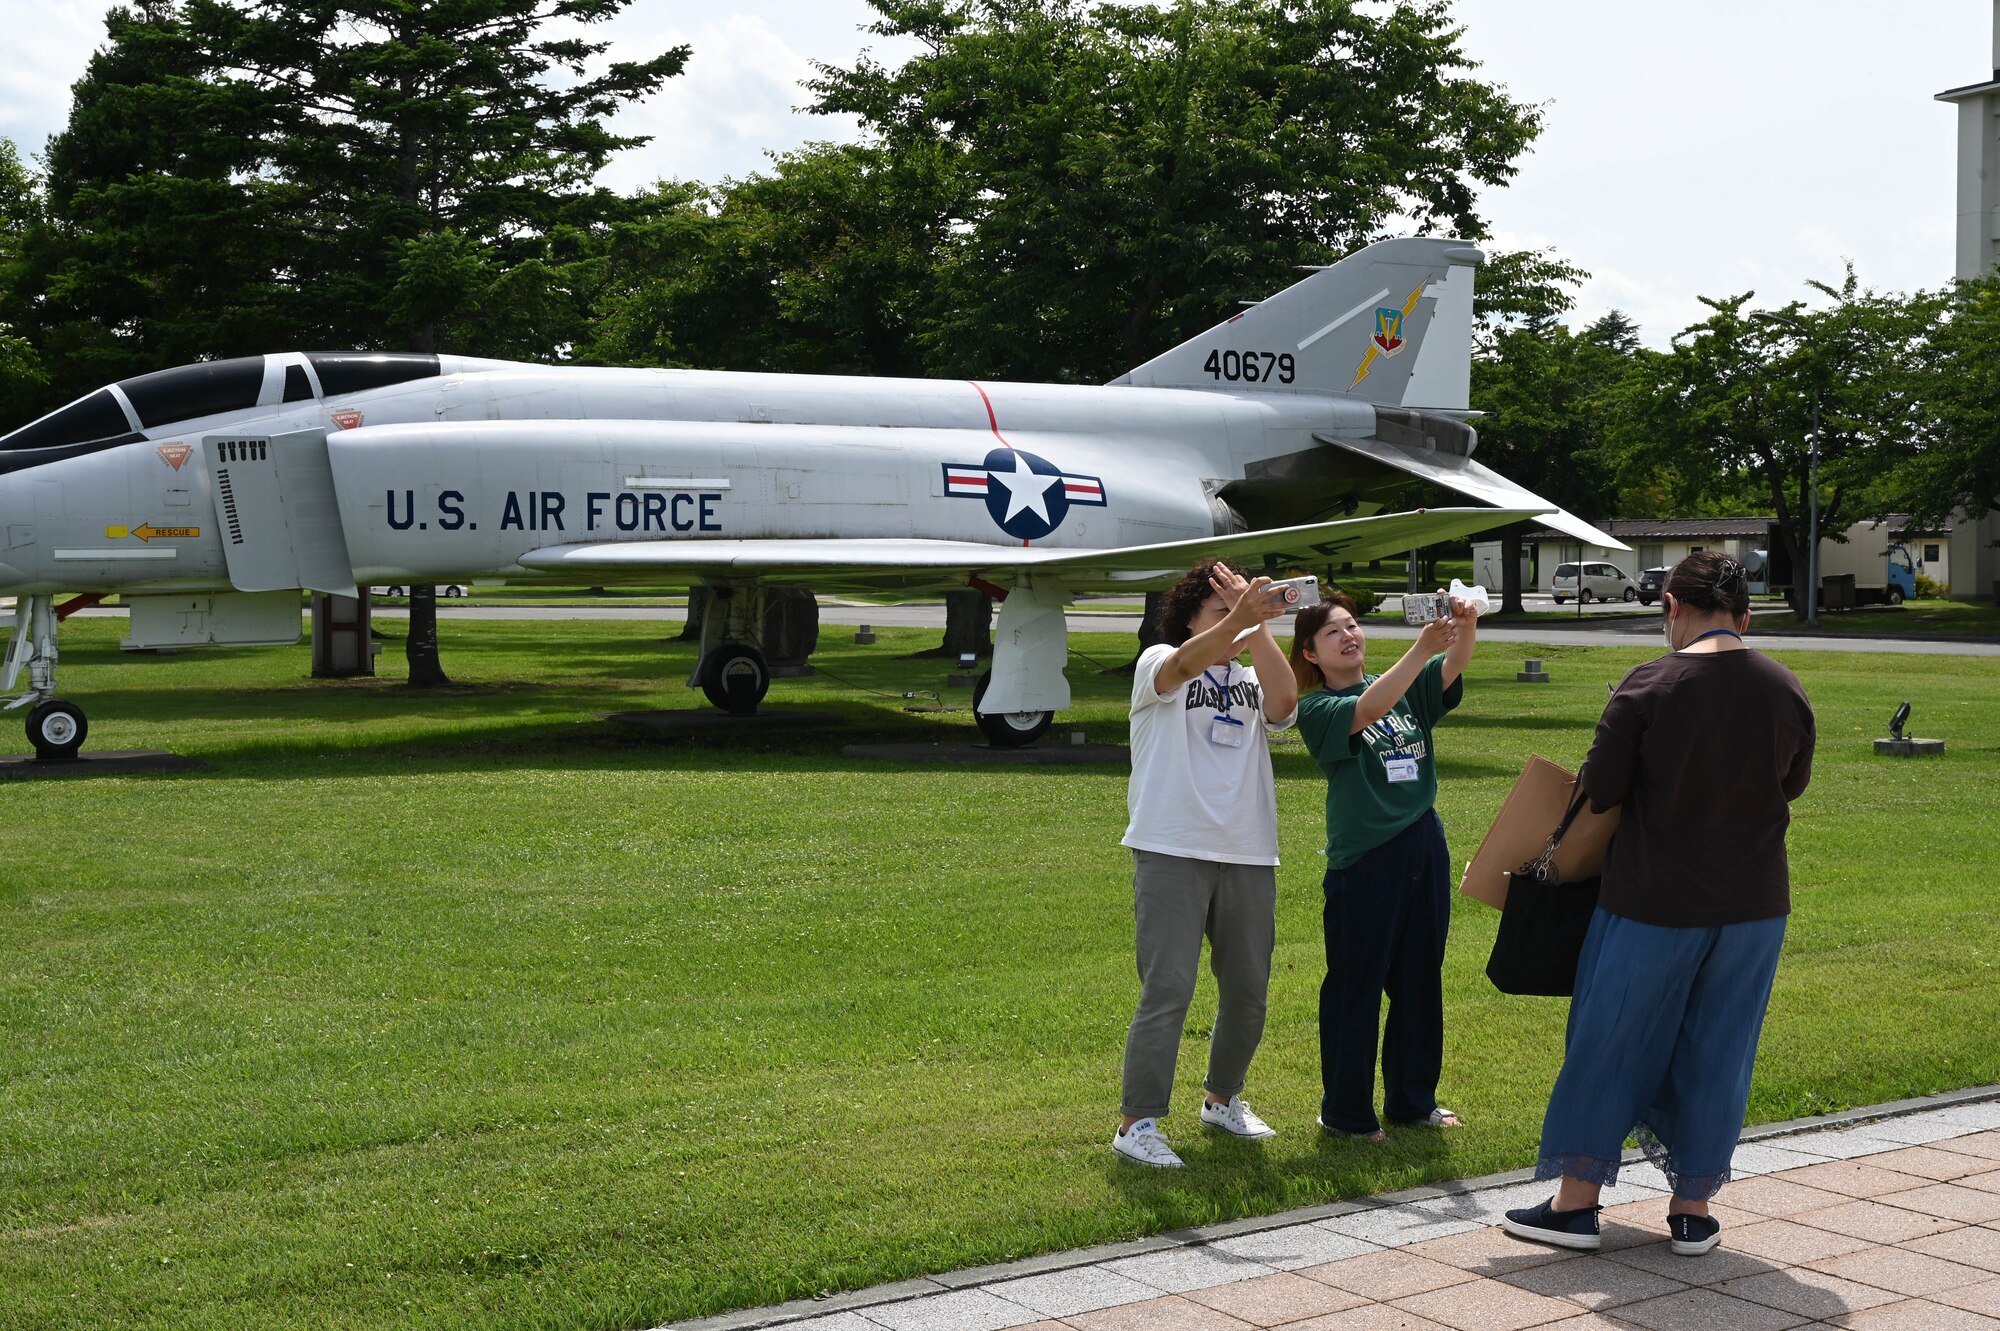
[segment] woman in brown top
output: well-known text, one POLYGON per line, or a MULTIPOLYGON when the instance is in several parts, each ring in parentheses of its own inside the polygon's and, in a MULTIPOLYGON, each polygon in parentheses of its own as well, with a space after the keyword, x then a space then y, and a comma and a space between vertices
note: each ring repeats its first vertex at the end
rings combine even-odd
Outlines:
POLYGON ((1599 903, 1580 960, 1563 1065, 1546 1112, 1537 1177, 1562 1180, 1553 1200, 1508 1213, 1504 1227, 1517 1236, 1574 1248, 1598 1248, 1597 1197, 1617 1176, 1623 1141, 1633 1132, 1674 1189, 1667 1220, 1675 1254, 1698 1255, 1716 1247, 1720 1229, 1707 1204, 1725 1182, 1746 1109, 1755 1055, 1790 908, 1785 839, 1790 803, 1807 788, 1814 744, 1813 714, 1795 675, 1741 641, 1749 624, 1747 575, 1741 563, 1703 551, 1680 562, 1664 586, 1667 655, 1629 671, 1605 709, 1581 778, 1595 809, 1624 805, 1620 826, 1607 855, 1599 903))

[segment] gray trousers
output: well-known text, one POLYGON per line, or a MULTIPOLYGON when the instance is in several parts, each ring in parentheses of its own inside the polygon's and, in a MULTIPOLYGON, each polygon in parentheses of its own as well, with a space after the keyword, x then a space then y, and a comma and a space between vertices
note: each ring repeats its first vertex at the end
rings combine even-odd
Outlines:
POLYGON ((1179 1046, 1198 975, 1204 934, 1210 941, 1210 965, 1218 985, 1218 1010, 1211 1037, 1206 1089, 1224 1099, 1240 1092, 1264 1029, 1275 932, 1276 867, 1220 863, 1135 849, 1134 889, 1140 1002, 1128 1033, 1124 1061, 1122 1114, 1136 1118, 1164 1116, 1168 1111, 1179 1046))

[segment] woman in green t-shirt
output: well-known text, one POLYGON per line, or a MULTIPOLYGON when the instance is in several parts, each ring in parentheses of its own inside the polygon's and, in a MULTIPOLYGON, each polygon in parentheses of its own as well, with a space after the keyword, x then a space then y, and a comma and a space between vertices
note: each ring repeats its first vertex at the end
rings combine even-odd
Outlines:
POLYGON ((1427 624, 1397 664, 1379 677, 1365 673, 1365 638, 1352 599, 1337 592, 1297 615, 1290 659, 1301 689, 1297 728, 1328 780, 1324 925, 1327 972, 1320 993, 1319 1022, 1324 1093, 1319 1122, 1329 1133, 1381 1141, 1383 1134, 1373 1106, 1378 1021, 1385 992, 1390 1003, 1380 1053, 1384 1088, 1383 1117, 1393 1122, 1458 1127, 1458 1116, 1435 1100, 1443 1047, 1441 971, 1450 911, 1447 848, 1435 810, 1436 774, 1431 730, 1461 700, 1462 674, 1476 644, 1475 613, 1454 597, 1451 617, 1427 624))

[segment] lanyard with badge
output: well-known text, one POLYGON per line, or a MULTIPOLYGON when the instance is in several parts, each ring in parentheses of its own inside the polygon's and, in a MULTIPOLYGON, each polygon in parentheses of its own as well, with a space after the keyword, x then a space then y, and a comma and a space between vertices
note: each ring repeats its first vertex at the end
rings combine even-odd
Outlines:
POLYGON ((1202 671, 1203 678, 1217 690, 1218 714, 1212 719, 1209 738, 1213 744, 1234 748, 1244 745, 1247 732, 1246 724, 1230 715, 1232 699, 1227 682, 1234 663, 1225 663, 1223 680, 1217 682, 1207 669, 1202 671))
POLYGON ((1378 729, 1388 744, 1398 746, 1382 754, 1387 781, 1394 784, 1416 782, 1419 778, 1419 759, 1401 748, 1398 734, 1389 723, 1389 716, 1385 715, 1372 725, 1370 729, 1378 729))

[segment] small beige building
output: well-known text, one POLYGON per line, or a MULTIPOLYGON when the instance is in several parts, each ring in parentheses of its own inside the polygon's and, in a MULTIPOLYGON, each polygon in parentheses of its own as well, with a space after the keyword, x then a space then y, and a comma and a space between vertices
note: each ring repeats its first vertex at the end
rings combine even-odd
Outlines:
MULTIPOLYGON (((1672 566, 1687 555, 1702 550, 1718 550, 1744 561, 1752 570, 1752 593, 1778 593, 1790 585, 1790 571, 1781 561, 1772 567, 1753 553, 1775 549, 1772 517, 1655 520, 1614 518, 1598 525, 1633 548, 1627 551, 1580 543, 1575 537, 1546 528, 1523 537, 1523 586, 1550 594, 1556 567, 1567 562, 1599 562, 1613 564, 1635 582, 1646 569, 1672 566)), ((1917 571, 1946 588, 1955 599, 1981 596, 1979 586, 1953 586, 1954 556, 1983 529, 1983 523, 1947 523, 1937 527, 1913 528, 1902 515, 1892 515, 1881 523, 1857 523, 1845 529, 1845 544, 1822 534, 1822 573, 1844 571, 1864 546, 1871 556, 1890 541, 1904 543, 1917 563, 1917 571)), ((1472 544, 1475 581, 1492 589, 1501 586, 1501 543, 1483 540, 1472 544)), ((1977 554, 1963 557, 1967 567, 1978 564, 1977 554)))
MULTIPOLYGON (((1630 551, 1580 543, 1576 537, 1548 529, 1528 533, 1522 544, 1532 553, 1531 576, 1524 576, 1524 585, 1549 594, 1556 567, 1564 562, 1600 562, 1612 564, 1636 581, 1645 569, 1671 566, 1692 552, 1717 549, 1748 562, 1751 551, 1769 549, 1773 518, 1766 517, 1731 518, 1655 520, 1645 519, 1613 519, 1598 524, 1602 530, 1631 546, 1630 551)), ((1472 544, 1474 574, 1488 587, 1500 586, 1501 546, 1498 540, 1472 544)))

